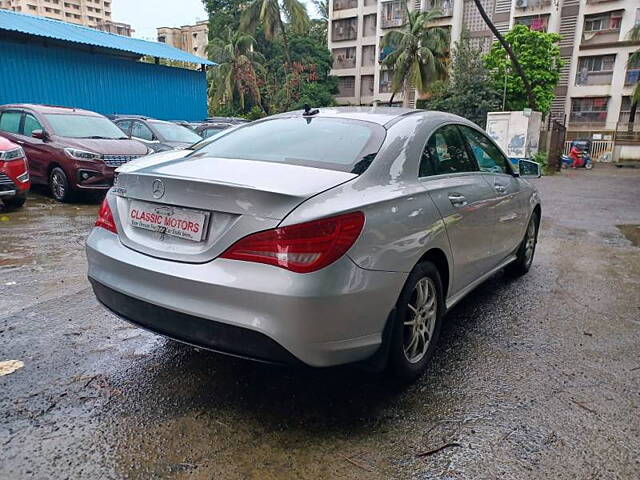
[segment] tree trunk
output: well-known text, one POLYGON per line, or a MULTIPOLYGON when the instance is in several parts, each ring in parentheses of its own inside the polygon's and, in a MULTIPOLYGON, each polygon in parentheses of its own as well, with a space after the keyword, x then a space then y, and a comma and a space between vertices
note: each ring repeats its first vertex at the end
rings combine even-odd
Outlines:
POLYGON ((484 21, 503 47, 509 56, 515 70, 522 80, 527 95, 529 107, 533 110, 537 110, 537 106, 530 83, 515 54, 509 43, 504 38, 489 18, 486 12, 480 2, 480 0, 473 0, 480 14, 484 21))
POLYGON ((288 35, 287 35, 284 23, 280 20, 281 33, 282 33, 283 38, 283 42, 287 64, 284 69, 286 74, 288 71, 290 67, 291 69, 292 64, 291 59, 288 39, 288 35))
POLYGON ((410 106, 410 89, 407 89, 407 91, 403 92, 403 107, 405 108, 409 108, 410 106))

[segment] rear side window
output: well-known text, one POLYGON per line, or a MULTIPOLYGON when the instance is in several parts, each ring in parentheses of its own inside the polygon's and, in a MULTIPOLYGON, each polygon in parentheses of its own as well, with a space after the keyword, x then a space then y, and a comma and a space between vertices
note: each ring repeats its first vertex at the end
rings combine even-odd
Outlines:
POLYGON ((471 128, 464 126, 460 126, 461 130, 468 143, 480 169, 480 171, 498 173, 510 173, 507 159, 497 147, 483 134, 471 128))
POLYGON ((18 134, 19 132, 20 121, 22 114, 21 112, 11 111, 7 111, 0 114, 0 130, 11 133, 15 133, 18 134))
POLYGON ((255 160, 315 167, 361 174, 371 164, 385 137, 385 129, 380 125, 364 121, 320 117, 312 118, 297 118, 277 118, 243 126, 223 135, 214 142, 199 150, 197 154, 224 158, 255 160))
POLYGON ((469 155, 465 144, 456 125, 447 125, 436 130, 429 139, 421 160, 420 171, 420 177, 424 176, 468 172, 473 172, 478 170, 469 155))
POLYGON ((131 134, 132 137, 139 138, 144 140, 153 141, 153 134, 151 130, 145 125, 141 122, 135 120, 132 125, 131 134))
POLYGON ((31 114, 25 114, 24 118, 23 129, 23 134, 26 136, 31 136, 34 130, 42 130, 42 127, 38 120, 31 114))

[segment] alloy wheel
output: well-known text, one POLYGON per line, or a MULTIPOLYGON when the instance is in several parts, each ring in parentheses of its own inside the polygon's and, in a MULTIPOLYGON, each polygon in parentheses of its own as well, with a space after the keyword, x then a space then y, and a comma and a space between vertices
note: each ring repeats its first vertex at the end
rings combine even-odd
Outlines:
POLYGON ((533 257, 535 245, 535 232, 536 228, 535 223, 532 218, 528 226, 525 243, 525 249, 524 253, 525 259, 525 263, 528 267, 531 264, 533 257))
POLYGON ((434 281, 427 277, 424 277, 416 283, 410 299, 407 305, 407 314, 403 324, 403 348, 406 359, 411 363, 417 363, 421 361, 427 353, 435 328, 437 316, 437 292, 434 281))
POLYGON ((51 176, 51 189, 53 194, 55 198, 59 200, 64 198, 66 191, 65 184, 65 180, 59 172, 54 171, 51 176))

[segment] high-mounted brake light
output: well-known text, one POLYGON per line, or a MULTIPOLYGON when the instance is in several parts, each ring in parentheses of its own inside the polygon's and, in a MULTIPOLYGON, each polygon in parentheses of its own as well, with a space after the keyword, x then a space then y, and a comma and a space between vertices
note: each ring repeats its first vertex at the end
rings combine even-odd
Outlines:
POLYGON ((273 265, 298 273, 307 273, 316 271, 332 263, 344 255, 355 242, 360 234, 364 225, 365 218, 363 212, 355 212, 337 216, 260 232, 248 236, 238 241, 222 254, 222 258, 262 263, 273 265))
POLYGON ((105 197, 99 210, 97 219, 94 226, 98 227, 103 228, 113 233, 117 234, 117 229, 107 198, 105 197))

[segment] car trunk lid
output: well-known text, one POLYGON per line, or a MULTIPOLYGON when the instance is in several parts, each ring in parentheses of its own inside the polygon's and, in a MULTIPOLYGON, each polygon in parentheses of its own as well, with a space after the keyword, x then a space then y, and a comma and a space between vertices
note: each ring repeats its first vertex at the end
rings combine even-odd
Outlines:
POLYGON ((307 198, 355 178, 355 174, 303 166, 248 160, 192 156, 177 160, 158 161, 150 164, 143 162, 120 168, 113 191, 116 195, 116 221, 121 242, 130 248, 155 257, 197 263, 209 261, 218 256, 236 241, 251 233, 276 227, 287 214, 307 198), (158 225, 165 225, 167 215, 172 215, 187 225, 188 221, 202 219, 205 230, 194 236, 197 241, 181 238, 160 229, 154 231, 132 225, 142 209, 165 217, 158 225))

